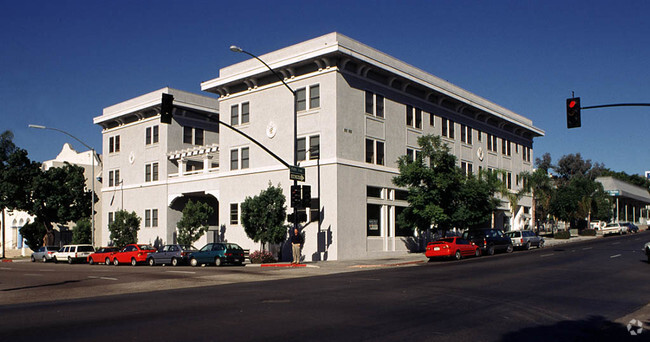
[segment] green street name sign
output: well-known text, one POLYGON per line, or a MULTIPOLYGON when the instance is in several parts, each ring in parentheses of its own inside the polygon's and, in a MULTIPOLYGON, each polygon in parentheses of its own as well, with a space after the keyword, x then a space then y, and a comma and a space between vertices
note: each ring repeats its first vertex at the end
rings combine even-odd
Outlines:
POLYGON ((290 174, 289 179, 304 182, 305 180, 305 168, 296 166, 289 166, 290 174))

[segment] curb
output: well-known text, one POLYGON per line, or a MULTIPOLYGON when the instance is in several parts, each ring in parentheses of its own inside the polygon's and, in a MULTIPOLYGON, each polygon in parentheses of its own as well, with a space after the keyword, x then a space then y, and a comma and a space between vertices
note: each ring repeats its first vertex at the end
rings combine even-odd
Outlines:
POLYGON ((13 259, 2 259, 3 264, 4 263, 13 262, 13 259))
POLYGON ((399 263, 385 264, 365 265, 357 265, 349 266, 349 268, 370 268, 389 267, 393 267, 404 266, 413 265, 426 262, 423 260, 419 260, 417 261, 403 262, 399 263))

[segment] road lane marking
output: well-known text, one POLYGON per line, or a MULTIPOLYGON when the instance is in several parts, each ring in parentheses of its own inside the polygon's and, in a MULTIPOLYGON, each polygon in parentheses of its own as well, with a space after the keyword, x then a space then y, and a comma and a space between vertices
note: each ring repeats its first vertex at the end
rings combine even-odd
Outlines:
POLYGON ((0 270, 12 270, 12 268, 4 267, 0 267, 0 270))
POLYGON ((194 274, 197 272, 191 271, 165 271, 168 273, 173 273, 190 274, 194 274))
POLYGON ((556 255, 553 253, 549 254, 545 254, 540 256, 541 257, 546 257, 556 255))
POLYGON ((622 243, 620 242, 616 242, 612 243, 612 245, 616 245, 622 243))
POLYGON ((56 270, 50 269, 39 269, 39 271, 44 272, 53 272, 56 270))
POLYGON ((581 250, 589 250, 593 248, 594 247, 586 247, 581 250))
POLYGON ((31 274, 27 273, 29 274, 22 274, 25 276, 44 276, 41 274, 31 274))
POLYGON ((88 278, 93 279, 111 280, 118 280, 117 278, 105 277, 92 276, 88 276, 88 278))
POLYGON ((616 258, 621 256, 621 254, 618 254, 610 256, 610 258, 616 258))

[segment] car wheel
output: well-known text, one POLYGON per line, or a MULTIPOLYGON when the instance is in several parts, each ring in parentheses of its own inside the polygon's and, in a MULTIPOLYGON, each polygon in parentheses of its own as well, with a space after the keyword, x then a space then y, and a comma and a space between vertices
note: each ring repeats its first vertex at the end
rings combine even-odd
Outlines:
POLYGON ((512 253, 514 249, 512 244, 509 244, 506 249, 507 254, 508 253, 512 253))
POLYGON ((131 266, 136 266, 137 264, 137 262, 135 258, 132 258, 131 261, 131 266))
POLYGON ((525 250, 529 250, 531 246, 531 243, 529 242, 528 241, 524 247, 525 250))
POLYGON ((190 265, 194 267, 198 266, 198 261, 194 258, 193 257, 190 261, 190 265))
POLYGON ((116 266, 120 265, 119 264, 119 262, 117 258, 116 257, 113 261, 113 265, 116 266))
POLYGON ((91 257, 89 260, 89 264, 92 265, 96 264, 95 263, 93 259, 91 257))
POLYGON ((36 261, 34 256, 32 254, 31 258, 31 262, 35 262, 36 261))
POLYGON ((42 261, 43 263, 47 262, 47 260, 46 256, 43 256, 42 261))
POLYGON ((223 263, 221 258, 217 257, 216 257, 214 262, 215 264, 215 266, 222 266, 223 263))
POLYGON ((478 257, 481 255, 481 250, 478 248, 476 248, 475 251, 475 256, 478 257))
POLYGON ((148 262, 149 266, 155 266, 155 261, 153 257, 152 257, 148 259, 148 262))
POLYGON ((67 260, 68 264, 72 264, 73 262, 72 258, 68 257, 67 260))
POLYGON ((462 255, 460 251, 458 250, 457 250, 454 257, 456 261, 457 260, 461 260, 462 259, 462 255))
POLYGON ((108 257, 105 259, 105 263, 106 265, 110 265, 111 263, 110 259, 108 257))
POLYGON ((491 256, 492 255, 494 255, 495 251, 494 246, 489 246, 487 249, 487 254, 491 256))
POLYGON ((177 266, 178 264, 178 259, 174 258, 172 258, 171 261, 171 265, 173 266, 177 266))
POLYGON ((58 263, 58 261, 55 255, 52 259, 54 263, 58 263))

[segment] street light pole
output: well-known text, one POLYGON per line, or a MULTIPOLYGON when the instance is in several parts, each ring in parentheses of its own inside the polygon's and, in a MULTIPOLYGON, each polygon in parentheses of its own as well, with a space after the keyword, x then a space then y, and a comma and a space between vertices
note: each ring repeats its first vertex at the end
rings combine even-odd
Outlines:
MULTIPOLYGON (((296 98, 297 94, 284 80, 281 76, 277 73, 265 62, 255 55, 249 52, 244 50, 238 46, 233 45, 229 47, 232 52, 244 53, 252 57, 260 62, 279 79, 282 83, 291 93, 293 97, 293 122, 294 120, 293 129, 293 165, 298 167, 297 152, 297 109, 296 98)), ((298 228, 298 222, 297 207, 293 206, 294 229, 298 228)), ((293 186, 297 188, 298 182, 294 178, 293 186)))
POLYGON ((91 165, 91 176, 90 178, 92 195, 91 193, 91 243, 94 247, 95 243, 94 237, 95 233, 95 171, 95 161, 101 164, 101 161, 97 155, 95 149, 86 144, 78 138, 67 132, 56 128, 48 127, 41 125, 28 124, 28 128, 42 129, 53 130, 67 135, 72 138, 76 140, 87 148, 91 150, 93 158, 91 165))

